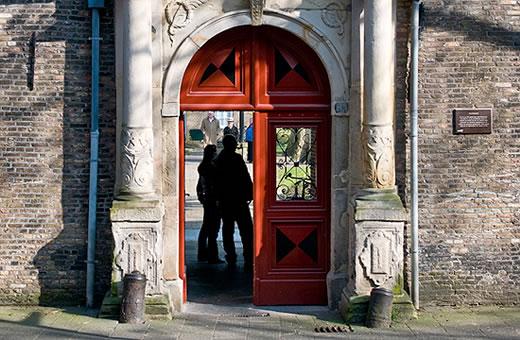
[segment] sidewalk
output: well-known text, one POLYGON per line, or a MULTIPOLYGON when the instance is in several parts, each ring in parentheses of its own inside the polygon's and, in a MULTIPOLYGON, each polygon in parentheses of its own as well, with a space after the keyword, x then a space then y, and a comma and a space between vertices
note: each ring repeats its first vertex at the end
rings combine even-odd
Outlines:
POLYGON ((419 319, 403 324, 394 324, 389 329, 370 329, 360 326, 345 326, 336 312, 330 311, 325 307, 310 306, 300 307, 258 308, 251 306, 247 308, 225 307, 213 305, 193 305, 189 304, 184 312, 176 314, 172 321, 152 320, 140 325, 119 324, 118 321, 95 318, 97 311, 83 308, 72 308, 62 309, 35 307, 0 307, 0 339, 132 339, 180 339, 184 340, 197 339, 327 339, 474 339, 520 339, 520 307, 435 308, 419 313, 419 319), (337 330, 342 332, 316 332, 337 330))

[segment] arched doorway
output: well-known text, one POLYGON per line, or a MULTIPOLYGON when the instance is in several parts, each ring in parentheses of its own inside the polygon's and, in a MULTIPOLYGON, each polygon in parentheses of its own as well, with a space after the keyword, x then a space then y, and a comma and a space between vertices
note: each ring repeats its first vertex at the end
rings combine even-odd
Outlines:
MULTIPOLYGON (((312 49, 295 36, 281 29, 267 26, 259 27, 244 26, 226 31, 211 39, 193 57, 184 75, 181 90, 180 111, 223 110, 241 110, 254 111, 254 262, 254 303, 258 305, 289 304, 327 304, 326 276, 329 269, 330 255, 330 152, 330 88, 323 65, 312 49)), ((184 251, 182 242, 180 248, 182 258, 184 251)))

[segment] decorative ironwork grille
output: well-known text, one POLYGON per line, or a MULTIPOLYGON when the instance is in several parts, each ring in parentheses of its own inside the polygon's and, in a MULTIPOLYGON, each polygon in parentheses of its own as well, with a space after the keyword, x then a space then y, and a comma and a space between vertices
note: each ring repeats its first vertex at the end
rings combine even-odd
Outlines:
POLYGON ((276 201, 304 200, 308 201, 316 199, 317 192, 316 189, 316 168, 317 164, 316 159, 316 129, 305 127, 285 127, 276 129, 276 201))

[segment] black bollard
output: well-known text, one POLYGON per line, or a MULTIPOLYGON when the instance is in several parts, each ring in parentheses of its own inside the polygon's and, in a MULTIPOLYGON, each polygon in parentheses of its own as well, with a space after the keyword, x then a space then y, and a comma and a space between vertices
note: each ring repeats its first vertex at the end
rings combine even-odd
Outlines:
POLYGON ((145 304, 144 297, 145 299, 146 276, 137 271, 133 271, 133 272, 124 276, 124 285, 120 317, 120 323, 128 323, 135 324, 144 322, 143 318, 144 316, 145 304))
POLYGON ((391 322, 392 309, 393 299, 394 296, 392 291, 384 288, 374 288, 371 292, 368 311, 366 321, 366 326, 370 328, 382 328, 389 327, 391 322))

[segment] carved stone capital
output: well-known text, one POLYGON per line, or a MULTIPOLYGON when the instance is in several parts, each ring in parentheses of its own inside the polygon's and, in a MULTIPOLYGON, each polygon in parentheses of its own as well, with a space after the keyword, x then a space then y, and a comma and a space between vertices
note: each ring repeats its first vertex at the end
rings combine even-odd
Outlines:
POLYGON ((137 194, 148 194, 153 193, 153 159, 152 155, 153 139, 153 132, 152 128, 133 128, 123 127, 121 135, 121 170, 122 174, 121 187, 122 191, 137 194))
POLYGON ((265 5, 265 0, 250 0, 250 5, 252 24, 254 26, 258 26, 262 25, 262 20, 263 12, 265 5))
POLYGON ((380 188, 378 189, 392 188, 395 184, 394 147, 394 131, 392 125, 374 126, 370 126, 364 125, 361 137, 362 147, 362 159, 364 170, 366 185, 371 188, 380 188))

